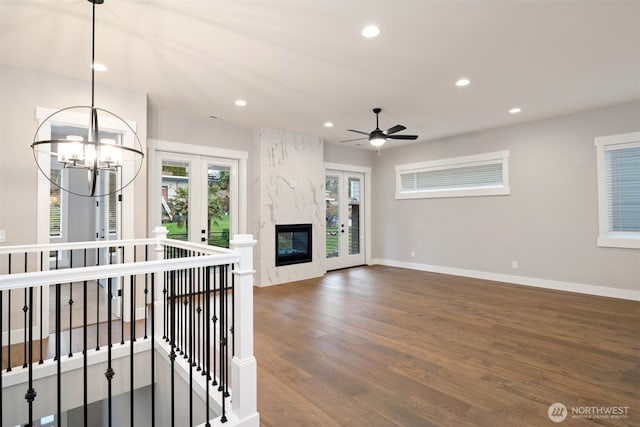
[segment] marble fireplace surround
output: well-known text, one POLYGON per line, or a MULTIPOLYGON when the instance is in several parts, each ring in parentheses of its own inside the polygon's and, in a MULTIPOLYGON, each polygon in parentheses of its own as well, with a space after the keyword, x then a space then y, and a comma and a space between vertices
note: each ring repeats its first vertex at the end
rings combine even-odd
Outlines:
POLYGON ((257 153, 252 163, 253 169, 252 195, 258 206, 253 213, 254 233, 259 243, 255 252, 256 286, 267 286, 322 276, 325 270, 324 265, 325 227, 323 143, 320 138, 301 135, 281 130, 262 128, 256 131, 254 152, 257 153), (312 224, 312 262, 275 267, 275 225, 280 224, 312 224))

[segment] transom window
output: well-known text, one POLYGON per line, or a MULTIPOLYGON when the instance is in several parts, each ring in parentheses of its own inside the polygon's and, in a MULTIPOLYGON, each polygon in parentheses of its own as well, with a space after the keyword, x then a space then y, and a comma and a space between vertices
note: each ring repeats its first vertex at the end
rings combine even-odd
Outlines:
POLYGON ((396 165, 396 199, 454 197, 494 195, 503 195, 510 194, 508 182, 508 151, 498 152, 400 165, 396 165))

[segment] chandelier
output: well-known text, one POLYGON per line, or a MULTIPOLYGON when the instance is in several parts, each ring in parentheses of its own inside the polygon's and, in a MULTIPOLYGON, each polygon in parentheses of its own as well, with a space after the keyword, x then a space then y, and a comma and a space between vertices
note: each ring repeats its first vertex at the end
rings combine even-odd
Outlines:
POLYGON ((96 4, 102 4, 105 0, 88 0, 92 4, 92 47, 91 70, 91 105, 66 107, 51 114, 39 125, 31 145, 38 168, 50 182, 63 190, 76 195, 88 197, 97 197, 116 193, 131 184, 141 170, 144 157, 140 141, 134 129, 127 122, 117 115, 107 110, 95 106, 95 18, 96 4), (50 126, 54 123, 64 124, 63 113, 72 111, 84 111, 83 116, 87 118, 88 127, 84 129, 71 128, 71 133, 63 137, 43 140, 38 140, 38 136, 45 125, 50 126), (87 170, 87 185, 85 190, 75 185, 71 187, 71 179, 63 180, 52 178, 50 165, 57 161, 61 168, 69 170, 87 170), (129 164, 132 168, 130 173, 118 180, 118 185, 99 185, 101 173, 105 175, 120 171, 129 164), (99 122, 118 123, 117 129, 127 129, 132 138, 125 138, 122 134, 112 131, 113 125, 101 132, 99 122))

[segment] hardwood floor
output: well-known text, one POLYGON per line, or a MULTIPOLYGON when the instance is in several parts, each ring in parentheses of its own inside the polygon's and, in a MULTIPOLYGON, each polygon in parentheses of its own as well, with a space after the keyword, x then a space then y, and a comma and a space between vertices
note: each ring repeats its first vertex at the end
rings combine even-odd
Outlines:
POLYGON ((560 426, 595 425, 626 426, 640 425, 640 303, 380 266, 334 271, 321 278, 255 290, 255 354, 258 361, 258 408, 263 426, 430 426, 533 426, 554 425, 546 414, 551 403, 564 403, 570 415, 560 426), (572 407, 626 407, 627 419, 572 419, 572 407))

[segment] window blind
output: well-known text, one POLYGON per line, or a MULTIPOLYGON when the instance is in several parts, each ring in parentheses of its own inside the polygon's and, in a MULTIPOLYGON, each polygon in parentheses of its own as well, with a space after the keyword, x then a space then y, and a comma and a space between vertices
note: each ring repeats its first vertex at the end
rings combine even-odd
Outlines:
POLYGON ((49 222, 49 233, 50 237, 57 237, 61 236, 62 206, 62 196, 60 187, 62 178, 62 171, 59 169, 52 169, 50 175, 53 182, 50 185, 50 202, 49 207, 50 211, 49 222))
POLYGON ((473 188, 484 188, 494 186, 501 186, 503 182, 503 168, 501 163, 486 164, 458 167, 436 170, 430 170, 405 173, 401 174, 401 190, 431 190, 450 189, 473 188))
POLYGON ((118 229, 117 222, 117 202, 118 196, 115 192, 117 188, 117 177, 115 172, 110 171, 109 176, 109 191, 110 193, 108 197, 108 229, 110 234, 117 233, 118 229))
POLYGON ((396 165, 396 199, 402 199, 487 196, 492 195, 506 195, 510 194, 508 175, 509 151, 500 151, 453 158, 440 159, 406 164, 396 165))
POLYGON ((609 149, 605 151, 605 171, 608 218, 608 232, 640 232, 640 147, 626 148, 609 149))

